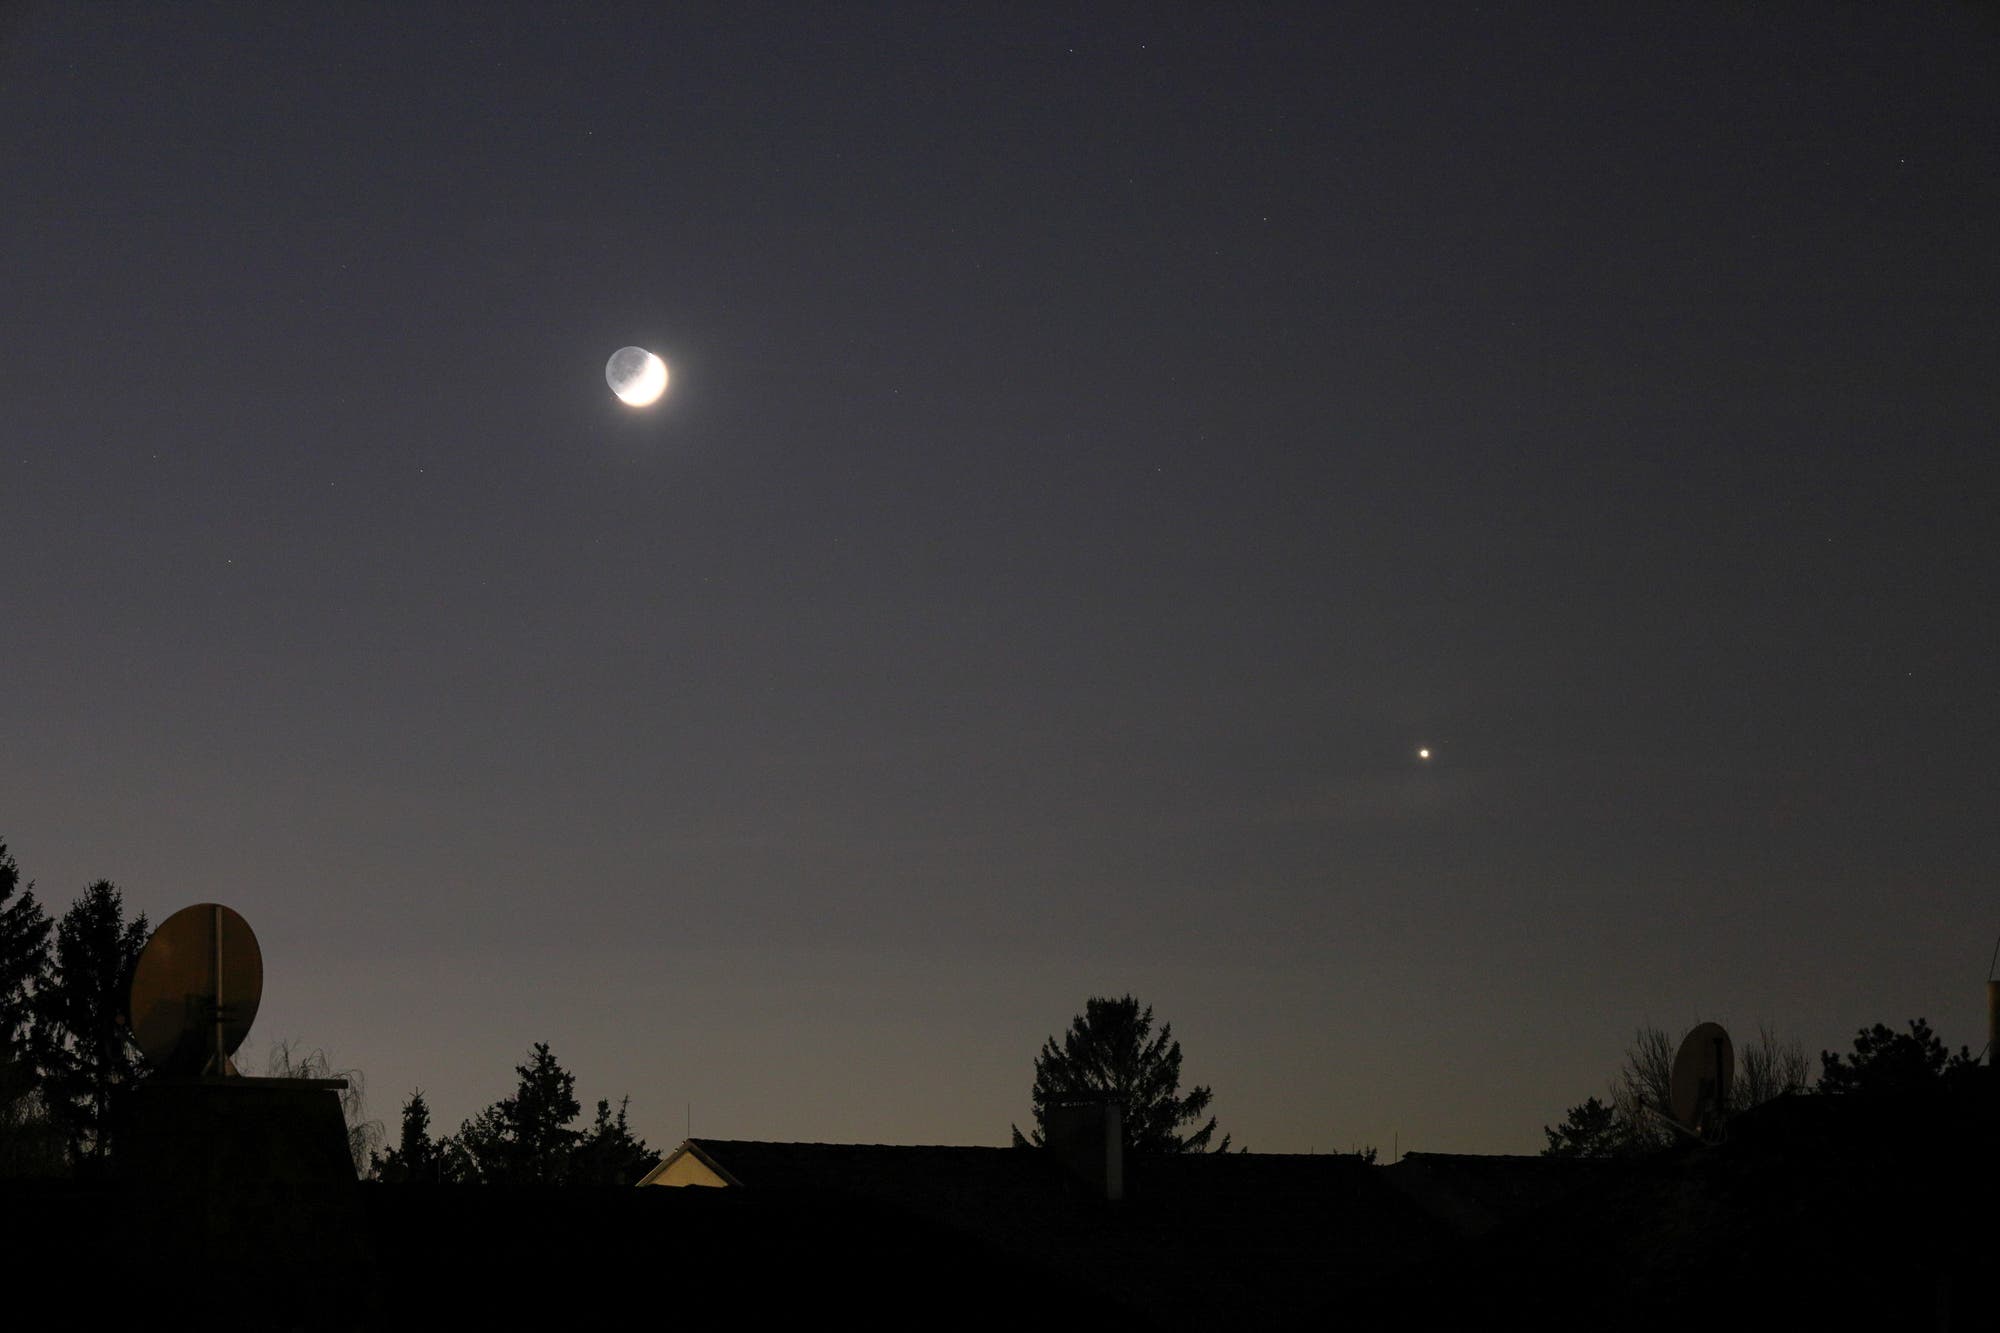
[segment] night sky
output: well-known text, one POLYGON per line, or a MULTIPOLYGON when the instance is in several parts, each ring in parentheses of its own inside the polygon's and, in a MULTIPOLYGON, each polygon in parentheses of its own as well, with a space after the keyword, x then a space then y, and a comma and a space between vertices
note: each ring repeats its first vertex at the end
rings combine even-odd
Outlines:
POLYGON ((1136 993, 1172 1025, 1225 1130, 1257 1150, 1533 1151, 1567 1106, 1602 1090, 1635 1026, 1712 1019, 1843 1049, 1858 1025, 1927 1015, 1950 1043, 1983 1043, 1983 980, 2000 917, 2000 629, 2000 16, 1982 5, 963 7, 959 6, 12 6, 0 28, 0 830, 54 911, 102 876, 154 919, 208 898, 238 907, 261 935, 269 981, 250 1049, 289 1036, 362 1070, 381 1120, 421 1085, 446 1130, 511 1089, 530 1042, 549 1041, 588 1102, 629 1092, 640 1133, 750 1138, 997 1144, 1028 1119, 1034 1050, 1093 994, 1136 993), (670 394, 636 411, 607 392, 605 358, 631 343, 667 358, 670 394))

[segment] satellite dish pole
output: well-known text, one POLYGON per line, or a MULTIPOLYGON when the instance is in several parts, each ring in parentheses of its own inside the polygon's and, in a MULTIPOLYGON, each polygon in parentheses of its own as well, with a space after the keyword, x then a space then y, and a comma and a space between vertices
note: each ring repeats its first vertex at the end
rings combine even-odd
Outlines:
POLYGON ((1985 1054, 1988 1069, 2000 1069, 2000 979, 1996 979, 1996 972, 2000 972, 2000 940, 1996 940, 1996 946, 1989 964, 1989 973, 1986 985, 1988 1028, 1988 1041, 1985 1054))
POLYGON ((1988 1046, 1988 1068, 2000 1068, 2000 980, 1989 979, 1987 983, 1987 1000, 1989 1037, 1988 1046))
POLYGON ((225 1029, 227 1009, 224 986, 223 908, 218 904, 211 904, 211 935, 212 986, 210 998, 212 1013, 209 1028, 210 1048, 202 1069, 203 1074, 234 1078, 239 1072, 231 1059, 225 1029))
POLYGON ((1718 1130, 1727 1114, 1731 1078, 1733 1074, 1733 1060, 1728 1049, 1730 1039, 1719 1029, 1711 1039, 1711 1056, 1714 1078, 1707 1086, 1711 1122, 1718 1130))

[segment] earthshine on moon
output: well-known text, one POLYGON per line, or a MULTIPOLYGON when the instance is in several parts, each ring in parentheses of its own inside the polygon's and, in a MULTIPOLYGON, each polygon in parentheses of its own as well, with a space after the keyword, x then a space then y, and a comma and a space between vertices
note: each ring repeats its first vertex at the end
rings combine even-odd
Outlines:
POLYGON ((606 364, 605 375, 607 383, 616 396, 630 406, 647 406, 657 401, 667 389, 668 369, 659 357, 642 348, 629 345, 614 353, 606 364))

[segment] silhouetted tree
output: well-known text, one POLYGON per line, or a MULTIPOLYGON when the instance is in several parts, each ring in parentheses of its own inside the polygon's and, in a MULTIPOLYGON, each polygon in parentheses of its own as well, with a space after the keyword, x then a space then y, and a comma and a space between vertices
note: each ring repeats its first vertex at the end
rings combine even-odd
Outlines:
POLYGON ((506 1123, 499 1104, 494 1103, 462 1123, 449 1148, 454 1174, 467 1181, 487 1184, 512 1183, 522 1178, 517 1169, 520 1152, 508 1139, 506 1123))
POLYGON ((429 1134, 430 1112, 421 1089, 416 1089, 403 1109, 400 1135, 397 1146, 371 1156, 370 1175, 387 1183, 450 1183, 458 1179, 456 1167, 458 1158, 451 1140, 433 1141, 429 1134))
POLYGON ((1676 1137, 1665 1117, 1671 1105, 1671 1075, 1677 1043, 1662 1029, 1649 1024, 1638 1029, 1612 1082, 1612 1103, 1632 1154, 1664 1147, 1676 1137))
POLYGON ((1908 1033, 1898 1033, 1879 1023, 1858 1031, 1852 1053, 1846 1057, 1823 1050, 1818 1091, 1834 1095, 1909 1092, 1948 1085, 1978 1067, 1978 1061, 1965 1046, 1954 1055, 1935 1035, 1924 1018, 1910 1020, 1908 1033))
POLYGON ((320 1047, 304 1052, 302 1045, 290 1039, 279 1039, 267 1052, 266 1071, 268 1077, 316 1080, 342 1080, 346 1085, 338 1094, 346 1129, 349 1150, 357 1175, 366 1173, 384 1136, 381 1121, 366 1118, 365 1075, 357 1068, 336 1069, 327 1053, 320 1047))
POLYGON ((568 1127, 581 1110, 574 1094, 574 1076, 561 1068, 545 1043, 536 1043, 529 1063, 516 1067, 520 1082, 514 1095, 492 1105, 462 1126, 457 1142, 468 1161, 473 1179, 488 1183, 554 1183, 567 1179, 571 1154, 581 1134, 568 1127))
POLYGON ((0 841, 0 1070, 28 1063, 27 1038, 32 1019, 31 997, 46 971, 51 923, 35 897, 32 880, 23 888, 17 866, 4 841, 0 841))
POLYGON ((1732 1113, 1739 1113, 1783 1095, 1808 1091, 1811 1066, 1803 1046, 1795 1039, 1780 1039, 1768 1025, 1760 1025, 1756 1040, 1745 1044, 1738 1057, 1730 1098, 1732 1113))
MULTIPOLYGON (((1553 1129, 1543 1127, 1549 1142, 1542 1155, 1578 1157, 1629 1156, 1664 1148, 1678 1136, 1669 1120, 1673 1063, 1680 1044, 1663 1029, 1649 1024, 1638 1028, 1612 1081, 1608 1105, 1594 1097, 1569 1109, 1565 1122, 1553 1129)), ((1794 1039, 1780 1039, 1768 1025, 1760 1025, 1757 1038, 1740 1050, 1730 1091, 1730 1113, 1734 1115, 1785 1093, 1805 1090, 1808 1067, 1803 1047, 1794 1039)))
POLYGON ((634 1185, 660 1158, 645 1143, 630 1132, 627 1119, 629 1097, 621 1099, 614 1117, 607 1099, 599 1099, 591 1128, 584 1133, 571 1154, 570 1180, 579 1184, 634 1185))
MULTIPOLYGON (((1117 999, 1090 997, 1058 1047, 1055 1037, 1048 1037, 1035 1061, 1035 1079, 1031 1096, 1037 1127, 1028 1139, 1013 1129, 1016 1144, 1044 1145, 1050 1107, 1064 1098, 1083 1095, 1112 1097, 1121 1105, 1124 1143, 1128 1151, 1142 1153, 1182 1153, 1207 1151, 1217 1125, 1213 1116, 1193 1132, 1181 1133, 1182 1127, 1196 1124, 1211 1101, 1211 1089, 1200 1085, 1179 1096, 1182 1051, 1166 1023, 1155 1037, 1152 1032, 1152 1009, 1128 995, 1117 999)), ((1228 1151, 1231 1139, 1226 1134, 1216 1151, 1228 1151)))
POLYGON ((41 1094, 49 1115, 62 1132, 71 1164, 85 1171, 100 1170, 109 1150, 108 1131, 114 1099, 145 1072, 124 1018, 125 989, 149 929, 143 913, 128 924, 123 918, 122 896, 109 880, 98 880, 64 914, 56 926, 52 971, 35 996, 35 1050, 42 1077, 41 1094))
POLYGON ((51 923, 34 895, 32 881, 23 888, 16 864, 0 840, 0 1177, 42 1173, 52 1167, 53 1134, 38 1094, 35 1057, 30 1043, 33 1019, 33 996, 46 977, 51 923))
POLYGON ((1605 1158, 1629 1156, 1640 1150, 1633 1137, 1631 1124, 1614 1106, 1591 1096, 1582 1104, 1570 1108, 1566 1120, 1556 1128, 1543 1127, 1548 1142, 1541 1156, 1563 1158, 1605 1158))

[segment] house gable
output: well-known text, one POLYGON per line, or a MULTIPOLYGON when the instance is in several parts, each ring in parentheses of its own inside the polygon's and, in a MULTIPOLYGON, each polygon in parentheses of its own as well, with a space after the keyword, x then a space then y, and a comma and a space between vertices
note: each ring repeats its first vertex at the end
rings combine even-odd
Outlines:
POLYGON ((691 1139, 685 1142, 642 1177, 638 1184, 642 1186, 653 1185, 673 1187, 728 1187, 741 1185, 730 1173, 716 1162, 691 1139))

